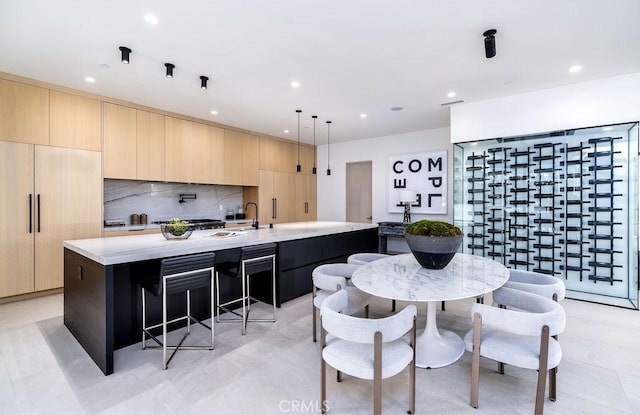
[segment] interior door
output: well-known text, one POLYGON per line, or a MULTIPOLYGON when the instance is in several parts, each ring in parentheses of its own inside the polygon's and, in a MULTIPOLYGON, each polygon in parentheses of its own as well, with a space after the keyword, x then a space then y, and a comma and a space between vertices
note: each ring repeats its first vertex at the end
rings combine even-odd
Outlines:
POLYGON ((35 183, 36 199, 35 208, 36 216, 35 227, 35 290, 46 290, 63 286, 63 240, 101 237, 102 197, 101 152, 55 147, 35 146, 35 183))
POLYGON ((372 219, 372 161, 346 163, 346 220, 350 222, 371 223, 372 219))
POLYGON ((0 297, 10 296, 32 292, 34 288, 34 228, 33 224, 34 166, 34 146, 30 144, 0 142, 0 297))

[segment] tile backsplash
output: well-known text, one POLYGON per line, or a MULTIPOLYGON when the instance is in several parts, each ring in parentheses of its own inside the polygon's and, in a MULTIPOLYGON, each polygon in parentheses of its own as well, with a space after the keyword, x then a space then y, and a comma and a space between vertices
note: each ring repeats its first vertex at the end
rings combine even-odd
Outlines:
POLYGON ((207 185, 106 179, 104 183, 104 219, 123 219, 129 226, 131 214, 147 213, 149 222, 166 220, 172 217, 178 217, 182 219, 201 218, 224 220, 228 208, 236 211, 238 205, 243 205, 243 188, 239 186, 207 185), (179 203, 181 193, 196 193, 196 200, 187 200, 183 203, 179 203), (223 210, 219 209, 222 204, 223 210))

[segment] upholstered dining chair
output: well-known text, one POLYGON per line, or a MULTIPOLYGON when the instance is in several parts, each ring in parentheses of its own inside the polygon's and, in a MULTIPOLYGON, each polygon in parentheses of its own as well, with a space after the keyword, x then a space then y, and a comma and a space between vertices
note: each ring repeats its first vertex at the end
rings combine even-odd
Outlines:
POLYGON ((503 287, 493 292, 494 300, 498 303, 514 309, 505 309, 482 304, 472 304, 471 311, 473 327, 466 335, 464 339, 466 349, 472 353, 472 365, 470 403, 474 408, 478 407, 480 356, 497 361, 500 374, 504 372, 504 364, 538 371, 537 387, 535 405, 535 414, 542 414, 543 410, 547 371, 549 375, 549 400, 556 401, 556 370, 562 357, 562 353, 559 342, 552 337, 562 332, 566 324, 566 316, 563 308, 556 302, 539 295, 510 288, 503 287))
POLYGON ((372 379, 374 391, 373 414, 380 414, 382 410, 382 380, 398 374, 409 365, 409 414, 415 413, 415 380, 416 324, 417 307, 412 304, 407 306, 400 312, 391 316, 379 319, 367 319, 350 316, 342 312, 348 307, 348 293, 344 290, 340 290, 326 298, 321 307, 321 341, 322 345, 321 366, 321 391, 322 413, 326 413, 326 380, 327 364, 338 371, 338 380, 341 381, 341 373, 363 379, 372 379))
POLYGON ((386 258, 390 255, 387 254, 373 253, 354 253, 347 258, 347 264, 361 265, 381 259, 386 258))
POLYGON ((509 279, 505 286, 511 288, 532 293, 538 294, 556 301, 562 301, 565 297, 566 288, 564 282, 560 279, 550 275, 529 271, 509 269, 509 279))
POLYGON ((347 307, 343 311, 345 314, 352 315, 364 309, 367 318, 368 312, 370 296, 357 288, 347 284, 347 280, 359 266, 340 263, 334 264, 324 264, 317 267, 313 270, 312 275, 313 284, 312 297, 313 337, 313 342, 317 341, 317 313, 326 297, 343 288, 347 293, 348 297, 347 307))

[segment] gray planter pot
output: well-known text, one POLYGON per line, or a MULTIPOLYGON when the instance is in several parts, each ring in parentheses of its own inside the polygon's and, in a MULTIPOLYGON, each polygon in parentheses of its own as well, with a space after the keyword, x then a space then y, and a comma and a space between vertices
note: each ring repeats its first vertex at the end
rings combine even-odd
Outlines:
POLYGON ((463 240, 463 235, 449 236, 435 236, 415 235, 405 234, 405 239, 414 256, 420 265, 426 268, 433 269, 441 269, 447 266, 454 256, 463 240))

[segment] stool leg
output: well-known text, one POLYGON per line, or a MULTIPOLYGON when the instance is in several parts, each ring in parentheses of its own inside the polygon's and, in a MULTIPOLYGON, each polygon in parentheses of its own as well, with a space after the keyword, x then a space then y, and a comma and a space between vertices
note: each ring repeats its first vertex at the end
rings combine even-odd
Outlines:
POLYGON ((211 291, 210 295, 211 313, 211 345, 210 350, 214 350, 214 309, 215 305, 214 298, 214 291, 215 287, 214 285, 213 270, 212 270, 210 275, 211 291))
POLYGON ((190 303, 190 290, 186 290, 186 294, 187 312, 187 333, 190 333, 191 317, 190 308, 191 310, 190 303))
POLYGON ((146 308, 145 293, 145 289, 141 287, 142 307, 142 329, 143 327, 142 334, 142 350, 146 349, 146 331, 145 333, 146 327, 146 308))
POLYGON ((246 335, 246 310, 247 290, 247 279, 248 277, 245 272, 245 264, 246 263, 242 262, 242 297, 243 295, 242 302, 242 335, 246 335))
POLYGON ((167 301, 166 284, 166 280, 167 279, 163 278, 162 302, 163 316, 162 328, 163 338, 162 342, 163 356, 163 370, 167 370, 167 301))
MULTIPOLYGON (((273 294, 272 298, 273 308, 273 319, 275 323, 276 317, 276 277, 275 272, 276 268, 275 263, 275 256, 273 256, 272 259, 272 288, 273 294)), ((314 332, 315 334, 315 329, 314 332)))
MULTIPOLYGON (((216 291, 216 300, 215 304, 216 314, 216 320, 219 324, 220 320, 220 312, 219 314, 220 306, 219 308, 220 301, 220 297, 219 278, 217 270, 215 273, 215 284, 217 288, 216 291)), ((213 319, 213 315, 212 313, 212 317, 213 319)))

